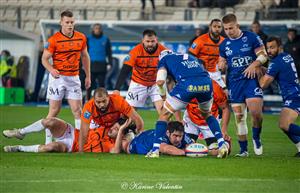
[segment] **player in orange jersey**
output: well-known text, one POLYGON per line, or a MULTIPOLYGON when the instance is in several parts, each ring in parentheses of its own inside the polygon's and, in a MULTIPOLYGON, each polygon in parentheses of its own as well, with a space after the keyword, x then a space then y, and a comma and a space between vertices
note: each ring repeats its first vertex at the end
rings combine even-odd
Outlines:
MULTIPOLYGON (((201 115, 198 103, 196 99, 194 99, 187 105, 187 109, 184 113, 183 119, 185 127, 185 131, 190 137, 196 141, 198 138, 198 134, 202 133, 205 140, 210 151, 212 155, 217 155, 218 146, 218 142, 209 128, 205 120, 201 115)), ((216 81, 212 81, 213 83, 213 102, 211 110, 212 115, 218 119, 219 115, 219 108, 222 109, 222 126, 221 128, 224 140, 226 141, 230 141, 230 137, 228 134, 228 127, 230 116, 230 111, 226 95, 223 90, 216 81)))
MULTIPOLYGON (((86 74, 85 87, 88 89, 91 83, 90 76, 90 61, 88 51, 87 53, 86 39, 85 35, 79 32, 74 30, 74 20, 73 13, 67 10, 61 13, 61 21, 60 19, 61 30, 50 37, 46 44, 42 58, 43 66, 50 72, 47 93, 47 97, 49 100, 49 110, 47 118, 56 117, 60 111, 62 99, 65 97, 67 99, 75 119, 75 128, 80 128, 80 115, 82 107, 82 97, 81 84, 79 78, 79 64, 81 59, 86 74), (52 66, 48 60, 53 59, 53 64, 52 66)), ((46 144, 52 141, 51 134, 46 128, 46 144)))
POLYGON ((209 28, 209 32, 198 37, 193 43, 189 49, 190 53, 203 61, 205 69, 209 72, 211 78, 214 80, 224 89, 227 87, 222 79, 220 71, 219 71, 217 66, 219 57, 219 46, 225 38, 220 35, 222 31, 222 23, 220 19, 213 19, 210 23, 209 28))
MULTIPOLYGON (((54 138, 54 142, 46 144, 29 145, 25 145, 5 146, 4 149, 5 152, 62 152, 78 152, 78 146, 79 130, 75 129, 72 125, 60 119, 55 117, 38 120, 32 124, 20 129, 6 130, 3 131, 3 135, 9 138, 13 138, 23 139, 28 133, 38 132, 47 128, 50 130, 54 138)), ((109 137, 105 138, 103 137, 105 128, 104 130, 103 126, 98 128, 90 128, 88 135, 88 139, 84 146, 84 152, 94 152, 98 153, 103 152, 109 152, 114 146, 117 132, 113 132, 109 133, 109 137)))
POLYGON ((119 122, 122 117, 129 118, 134 122, 136 126, 137 132, 141 132, 143 130, 144 124, 142 119, 136 111, 127 103, 125 99, 123 99, 120 95, 112 94, 108 94, 105 88, 100 87, 95 90, 93 99, 92 99, 85 104, 81 116, 81 124, 79 140, 79 152, 83 152, 84 148, 84 145, 86 142, 90 125, 93 124, 97 127, 104 127, 102 138, 104 139, 109 137, 108 133, 114 132, 118 130, 120 126, 119 122))
POLYGON ((118 93, 125 80, 130 72, 132 72, 131 80, 129 88, 127 93, 126 100, 131 106, 136 107, 144 107, 147 98, 150 97, 155 106, 155 107, 159 114, 162 107, 163 101, 161 97, 158 92, 158 89, 156 85, 156 78, 158 61, 158 57, 161 51, 165 50, 166 48, 158 42, 156 32, 148 29, 143 32, 143 37, 142 42, 133 48, 125 59, 124 64, 121 70, 118 80, 116 84, 114 93, 118 93))

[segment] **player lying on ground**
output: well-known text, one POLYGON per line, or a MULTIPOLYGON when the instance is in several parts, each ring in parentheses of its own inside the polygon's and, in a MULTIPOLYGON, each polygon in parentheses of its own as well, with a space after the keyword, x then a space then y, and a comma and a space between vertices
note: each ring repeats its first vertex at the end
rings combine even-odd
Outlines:
MULTIPOLYGON (((201 112, 199 108, 199 105, 196 99, 193 99, 187 106, 184 115, 183 119, 185 128, 185 132, 195 141, 197 140, 200 133, 203 135, 203 138, 206 142, 207 146, 209 150, 212 155, 218 155, 218 144, 217 140, 207 124, 204 117, 201 116, 201 112)), ((220 121, 219 116, 219 107, 222 111, 222 132, 224 139, 231 145, 231 139, 227 132, 228 130, 229 118, 230 120, 229 106, 227 101, 227 97, 224 91, 221 87, 217 82, 213 80, 212 82, 213 88, 213 104, 211 109, 212 115, 220 121)))
POLYGON ((170 155, 186 155, 184 150, 187 145, 193 143, 193 140, 184 133, 184 127, 182 123, 177 121, 172 121, 168 123, 166 130, 159 130, 157 133, 154 129, 145 131, 134 137, 129 131, 128 133, 128 128, 126 128, 125 124, 120 127, 116 140, 114 148, 112 148, 111 153, 117 153, 124 152, 130 154, 140 154, 144 155, 148 153, 152 149, 156 134, 158 133, 161 139, 160 150, 159 148, 160 153, 170 155))
MULTIPOLYGON (((28 134, 41 131, 47 128, 49 129, 54 138, 54 142, 49 143, 44 145, 43 144, 31 145, 25 145, 5 146, 4 149, 5 152, 78 152, 78 146, 79 130, 75 129, 72 125, 58 118, 53 117, 51 118, 42 119, 30 125, 20 129, 6 130, 3 131, 4 137, 22 139, 28 134)), ((109 138, 103 138, 103 132, 104 128, 90 129, 88 135, 87 141, 84 146, 84 152, 109 152, 114 145, 114 139, 118 133, 114 129, 108 133, 109 138)))
POLYGON ((266 73, 259 81, 260 85, 263 89, 268 87, 273 80, 276 80, 279 84, 284 105, 280 115, 279 126, 289 138, 296 146, 299 152, 295 156, 300 158, 300 126, 296 125, 295 122, 300 112, 300 87, 297 72, 293 58, 289 54, 282 52, 281 41, 278 37, 270 37, 267 41, 267 51, 271 59, 268 69, 266 73))

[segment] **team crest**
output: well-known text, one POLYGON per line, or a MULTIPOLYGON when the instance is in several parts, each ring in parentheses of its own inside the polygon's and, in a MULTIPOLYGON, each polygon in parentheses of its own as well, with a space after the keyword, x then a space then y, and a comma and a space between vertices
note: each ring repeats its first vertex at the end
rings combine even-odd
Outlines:
POLYGON ((247 37, 243 37, 242 40, 243 42, 247 42, 247 37))

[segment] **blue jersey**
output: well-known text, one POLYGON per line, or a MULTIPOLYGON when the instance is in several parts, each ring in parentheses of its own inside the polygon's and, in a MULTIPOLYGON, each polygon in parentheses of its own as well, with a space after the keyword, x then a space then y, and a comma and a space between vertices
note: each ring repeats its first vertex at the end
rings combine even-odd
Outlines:
MULTIPOLYGON (((148 130, 141 133, 132 140, 129 147, 129 150, 131 154, 146 154, 152 149, 155 137, 155 130, 148 130)), ((192 141, 185 133, 184 136, 180 144, 181 145, 175 146, 180 149, 184 149, 188 143, 189 144, 193 142, 192 141)), ((165 133, 164 136, 161 136, 161 143, 172 145, 169 140, 168 136, 165 133)))
POLYGON ((297 72, 293 58, 288 54, 283 52, 279 54, 275 57, 271 59, 267 72, 268 75, 274 77, 274 78, 278 83, 280 87, 282 96, 284 101, 291 98, 299 98, 300 96, 300 87, 297 72))
POLYGON ((260 47, 264 45, 262 41, 259 36, 251 32, 247 31, 242 31, 242 34, 240 38, 234 39, 226 38, 220 45, 220 56, 226 59, 228 67, 227 73, 227 77, 228 83, 233 82, 240 81, 238 80, 248 79, 246 76, 245 78, 243 73, 246 68, 256 59, 255 49, 260 47))
POLYGON ((179 82, 188 78, 198 77, 209 76, 207 72, 204 68, 202 62, 195 57, 191 55, 185 54, 178 54, 174 53, 165 56, 160 60, 158 65, 158 69, 163 68, 167 70, 168 75, 172 76, 173 79, 177 82, 179 82))

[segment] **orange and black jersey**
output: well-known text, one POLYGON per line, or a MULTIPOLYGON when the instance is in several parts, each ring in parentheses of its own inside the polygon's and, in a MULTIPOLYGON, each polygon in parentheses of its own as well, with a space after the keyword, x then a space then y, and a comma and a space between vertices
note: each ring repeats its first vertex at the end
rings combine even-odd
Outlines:
POLYGON ((74 76, 79 74, 79 65, 80 61, 81 53, 86 47, 86 37, 84 34, 77 31, 74 31, 72 37, 65 36, 60 30, 59 32, 57 32, 52 36, 48 39, 48 42, 44 49, 48 50, 52 55, 53 63, 53 67, 60 72, 61 75, 70 76, 74 76))
POLYGON ((202 60, 204 64, 205 69, 210 72, 216 72, 217 70, 217 65, 219 58, 219 46, 222 42, 225 39, 221 35, 219 41, 216 41, 212 40, 209 34, 209 32, 198 37, 193 43, 189 49, 189 52, 196 56, 198 58, 202 60))
POLYGON ((145 86, 151 86, 155 84, 156 80, 157 69, 159 57, 160 52, 166 49, 167 48, 158 43, 158 45, 157 49, 153 54, 149 54, 144 48, 142 43, 140 43, 131 50, 128 57, 125 59, 124 64, 128 65, 132 67, 132 75, 131 79, 136 82, 145 86))

